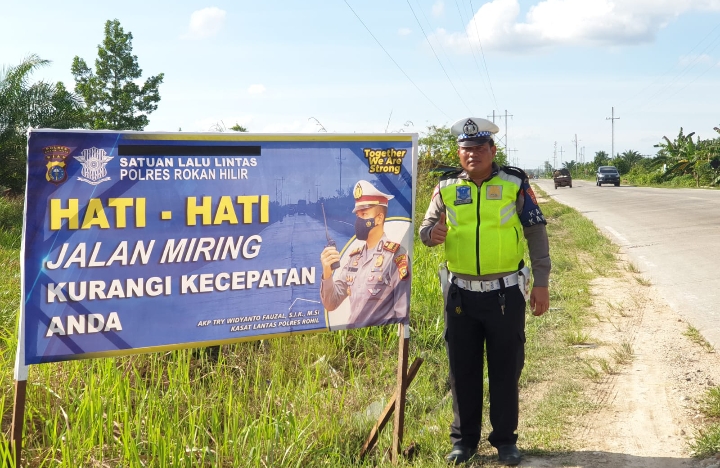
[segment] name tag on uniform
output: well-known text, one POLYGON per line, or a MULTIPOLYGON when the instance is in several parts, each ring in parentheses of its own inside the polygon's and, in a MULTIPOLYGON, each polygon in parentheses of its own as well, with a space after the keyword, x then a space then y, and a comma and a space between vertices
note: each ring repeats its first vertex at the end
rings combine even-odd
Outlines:
POLYGON ((472 203, 471 186, 461 186, 456 186, 456 200, 454 201, 454 205, 459 205, 468 204, 472 203))
POLYGON ((502 185, 486 185, 486 199, 491 200, 502 200, 502 185))

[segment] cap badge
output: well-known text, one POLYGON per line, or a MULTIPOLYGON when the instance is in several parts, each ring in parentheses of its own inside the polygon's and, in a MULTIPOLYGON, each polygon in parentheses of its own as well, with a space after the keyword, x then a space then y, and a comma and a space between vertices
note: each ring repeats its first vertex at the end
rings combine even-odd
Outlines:
POLYGON ((356 200, 362 197, 363 193, 362 191, 362 187, 360 183, 357 183, 354 190, 354 197, 356 200))
POLYGON ((465 124, 463 128, 463 133, 469 137, 476 136, 479 131, 479 129, 477 125, 473 120, 469 119, 465 124))

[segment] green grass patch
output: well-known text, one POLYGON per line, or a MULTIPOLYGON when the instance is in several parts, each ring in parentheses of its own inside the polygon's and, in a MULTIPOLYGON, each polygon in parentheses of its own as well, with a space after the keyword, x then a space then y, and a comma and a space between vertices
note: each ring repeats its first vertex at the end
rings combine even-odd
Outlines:
POLYGON ((699 345, 704 348, 708 352, 713 352, 714 350, 712 346, 702 335, 696 328, 691 325, 688 325, 686 330, 683 335, 689 338, 693 342, 699 345))
POLYGON ((691 444, 691 448, 695 457, 700 458, 704 458, 712 456, 720 452, 720 423, 716 423, 699 431, 695 436, 694 440, 691 444))
MULTIPOLYGON (((360 461, 359 450, 395 387, 398 339, 396 327, 388 326, 321 334, 296 336, 222 346, 217 360, 205 349, 37 365, 30 369, 26 410, 24 461, 26 467, 229 467, 390 466, 386 452, 393 436, 390 426, 381 434, 377 449, 360 461)), ((547 220, 553 266, 550 288, 552 310, 540 318, 527 314, 526 364, 521 380, 521 422, 519 443, 522 449, 536 454, 571 450, 566 433, 572 422, 593 408, 582 392, 583 384, 593 378, 571 344, 589 340, 584 328, 590 321, 590 283, 596 276, 617 274, 616 248, 576 211, 550 200, 541 205, 547 220)), ((425 361, 407 395, 404 446, 414 444, 417 456, 411 461, 401 460, 400 466, 429 467, 444 466, 443 457, 450 447, 448 435, 452 412, 443 335, 444 324, 437 269, 443 255, 442 248, 427 249, 417 238, 414 251, 410 359, 421 355, 425 361)), ((0 198, 0 357, 2 371, 0 456, 6 447, 13 397, 13 362, 17 344, 16 323, 20 299, 20 252, 22 201, 0 198)), ((421 221, 435 182, 430 178, 420 179, 415 222, 421 221)), ((600 377, 605 370, 596 362, 590 365, 600 377)), ((489 432, 487 413, 484 418, 483 440, 489 432)), ((480 450, 491 451, 486 441, 480 450)))

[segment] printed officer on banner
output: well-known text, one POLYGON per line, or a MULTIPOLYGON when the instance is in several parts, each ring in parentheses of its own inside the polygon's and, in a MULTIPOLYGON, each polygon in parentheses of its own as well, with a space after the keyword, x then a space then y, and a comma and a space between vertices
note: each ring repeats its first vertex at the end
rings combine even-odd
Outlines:
POLYGON ((347 327, 353 328, 407 321, 409 310, 410 276, 409 257, 405 248, 398 242, 390 240, 385 232, 385 227, 389 201, 395 197, 382 191, 366 180, 360 180, 355 185, 353 195, 355 202, 352 211, 356 216, 354 226, 356 240, 362 241, 362 245, 351 251, 344 266, 333 274, 332 264, 341 260, 341 256, 336 247, 328 245, 322 252, 320 258, 323 270, 320 294, 323 305, 330 312, 335 311, 345 299, 349 297, 350 311, 347 327))

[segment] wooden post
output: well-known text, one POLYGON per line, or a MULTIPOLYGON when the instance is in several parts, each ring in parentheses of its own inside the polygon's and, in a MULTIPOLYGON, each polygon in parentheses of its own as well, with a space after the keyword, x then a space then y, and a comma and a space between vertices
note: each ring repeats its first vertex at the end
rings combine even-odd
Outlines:
POLYGON ((15 382, 14 403, 13 408, 11 432, 11 449, 14 454, 16 468, 20 467, 22 451, 22 439, 24 420, 26 397, 26 380, 16 380, 15 382))
MULTIPOLYGON (((363 458, 369 451, 373 449, 377 441, 379 434, 385 426, 394 412, 397 398, 397 392, 395 392, 381 414, 377 422, 371 431, 362 448, 360 454, 360 458, 363 458)), ((423 362, 423 358, 415 358, 407 373, 406 384, 406 389, 410 386, 423 362)))
POLYGON ((409 326, 402 323, 398 325, 399 341, 399 350, 398 361, 396 399, 394 423, 393 440, 391 455, 392 464, 397 464, 399 460, 399 456, 402 450, 402 442, 404 427, 404 413, 406 401, 407 379, 407 369, 409 338, 409 326))

